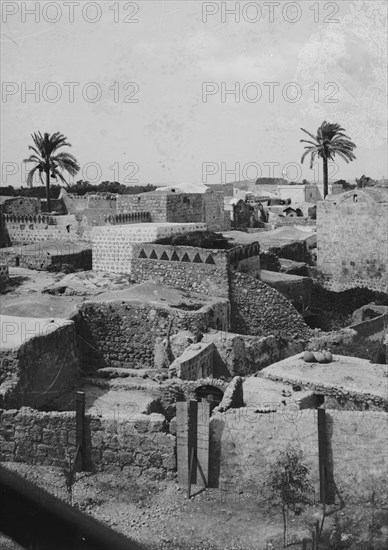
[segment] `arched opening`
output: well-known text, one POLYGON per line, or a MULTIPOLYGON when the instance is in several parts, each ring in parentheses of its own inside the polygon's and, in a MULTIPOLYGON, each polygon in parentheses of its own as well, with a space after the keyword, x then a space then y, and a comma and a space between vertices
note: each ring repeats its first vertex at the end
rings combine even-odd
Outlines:
POLYGON ((220 389, 212 385, 202 385, 195 389, 195 397, 197 401, 201 401, 203 399, 209 402, 214 407, 220 404, 222 400, 223 396, 223 391, 220 389))

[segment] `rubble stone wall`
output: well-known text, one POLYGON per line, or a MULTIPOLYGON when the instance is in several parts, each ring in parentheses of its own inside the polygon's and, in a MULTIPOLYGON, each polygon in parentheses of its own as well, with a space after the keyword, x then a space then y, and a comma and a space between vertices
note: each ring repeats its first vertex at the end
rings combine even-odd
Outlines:
MULTIPOLYGON (((85 417, 85 438, 86 468, 91 471, 100 471, 111 473, 123 471, 136 477, 144 475, 152 479, 161 479, 173 476, 176 468, 175 453, 175 437, 166 433, 164 416, 155 413, 150 415, 138 414, 120 423, 113 419, 106 419, 89 416, 85 417)), ((69 455, 74 459, 76 448, 76 424, 74 412, 42 412, 27 408, 16 410, 0 410, 0 460, 22 462, 29 464, 55 466, 68 469, 69 455)))
MULTIPOLYGON (((73 321, 68 321, 59 326, 55 326, 55 330, 49 331, 52 327, 47 327, 47 334, 44 327, 36 327, 43 333, 25 341, 31 328, 24 323, 21 317, 19 323, 12 321, 2 323, 3 332, 2 341, 5 345, 7 333, 17 330, 22 342, 19 347, 6 349, 4 345, 0 353, 0 381, 1 387, 0 400, 4 408, 25 406, 40 407, 45 405, 75 385, 80 370, 79 353, 75 324, 73 321)), ((42 323, 47 323, 47 320, 42 319, 42 323)))
POLYGON ((165 338, 168 330, 170 319, 173 319, 171 330, 171 335, 183 330, 189 330, 195 333, 206 332, 208 328, 215 328, 219 330, 228 330, 229 322, 229 308, 228 301, 220 301, 195 311, 186 311, 178 309, 157 307, 153 305, 136 303, 85 303, 80 308, 82 319, 81 327, 82 335, 81 344, 83 369, 87 372, 92 372, 98 368, 109 367, 140 368, 154 368, 154 352, 157 338, 165 338))
POLYGON ((276 290, 264 283, 243 273, 230 272, 231 327, 232 331, 242 334, 247 334, 257 336, 278 335, 286 338, 305 339, 310 337, 311 332, 301 316, 288 300, 276 290))

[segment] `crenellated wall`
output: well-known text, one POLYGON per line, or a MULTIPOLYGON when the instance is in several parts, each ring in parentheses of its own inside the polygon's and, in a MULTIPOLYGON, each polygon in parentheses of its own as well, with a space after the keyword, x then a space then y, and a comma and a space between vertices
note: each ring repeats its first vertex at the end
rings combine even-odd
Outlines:
POLYGON ((229 256, 228 251, 191 247, 148 244, 134 244, 132 248, 131 269, 131 277, 138 283, 150 280, 178 288, 215 296, 229 298, 229 256))

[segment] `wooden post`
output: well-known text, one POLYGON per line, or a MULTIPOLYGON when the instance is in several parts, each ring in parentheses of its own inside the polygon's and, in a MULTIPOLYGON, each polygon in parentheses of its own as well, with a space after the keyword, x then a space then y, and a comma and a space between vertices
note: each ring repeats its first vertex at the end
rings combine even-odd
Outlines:
POLYGON ((307 550, 307 547, 308 539, 304 538, 303 541, 303 543, 302 550, 307 550))
POLYGON ((176 433, 177 455, 178 484, 184 486, 188 484, 189 457, 188 450, 188 406, 186 401, 178 401, 176 404, 176 433))
POLYGON ((316 521, 315 532, 315 550, 318 550, 319 538, 320 533, 319 524, 319 520, 316 521))
POLYGON ((79 450, 77 458, 76 456, 77 465, 79 465, 82 472, 85 467, 84 438, 84 428, 85 406, 85 393, 77 390, 76 397, 76 449, 79 450))
POLYGON ((198 405, 197 426, 197 479, 197 483, 202 482, 204 487, 208 487, 209 475, 209 431, 210 409, 210 403, 203 399, 198 405))
MULTIPOLYGON (((188 457, 193 457, 196 462, 197 456, 197 427, 198 407, 198 403, 195 399, 188 402, 188 457)), ((196 463, 192 469, 191 467, 191 474, 189 478, 191 484, 196 484, 197 480, 197 470, 196 463)))
POLYGON ((326 422, 326 413, 325 409, 318 409, 318 441, 319 463, 320 491, 320 503, 326 503, 327 492, 326 490, 328 457, 327 456, 327 445, 326 422))

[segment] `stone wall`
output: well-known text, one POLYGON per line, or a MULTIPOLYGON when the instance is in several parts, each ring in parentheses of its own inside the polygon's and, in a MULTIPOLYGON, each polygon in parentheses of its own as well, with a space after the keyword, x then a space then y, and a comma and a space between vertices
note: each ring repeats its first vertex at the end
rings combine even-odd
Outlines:
POLYGON ((150 192, 137 195, 121 195, 117 197, 117 212, 122 213, 137 212, 142 210, 150 213, 151 221, 157 223, 163 222, 176 223, 206 223, 209 229, 213 231, 220 231, 225 228, 225 219, 222 193, 210 191, 205 193, 182 193, 160 192, 150 192))
POLYGON ((105 271, 119 273, 131 273, 132 269, 133 243, 149 243, 159 238, 192 231, 203 230, 207 227, 203 224, 176 224, 136 223, 138 224, 119 225, 94 227, 92 230, 92 241, 93 269, 97 271, 105 271))
POLYGON ((82 196, 67 193, 67 191, 62 187, 59 199, 60 198, 62 200, 69 214, 74 214, 78 212, 81 212, 87 209, 107 209, 114 212, 116 211, 116 197, 109 195, 86 194, 82 196))
POLYGON ((387 268, 388 264, 388 248, 386 244, 386 237, 388 233, 388 206, 386 202, 376 202, 360 190, 356 190, 345 195, 335 201, 326 201, 318 203, 317 220, 318 255, 317 265, 320 272, 329 280, 331 289, 337 291, 359 286, 387 292, 388 286, 387 268))
POLYGON ((283 295, 263 282, 242 273, 232 272, 230 276, 230 296, 232 311, 232 331, 242 334, 248 334, 257 336, 278 335, 285 338, 308 339, 311 333, 300 314, 283 295))
POLYGON ((132 249, 131 274, 133 280, 140 283, 149 280, 182 289, 225 298, 229 298, 229 286, 228 277, 229 256, 227 251, 192 247, 147 244, 145 245, 134 245, 132 249))
POLYGON ((81 332, 82 336, 81 340, 82 362, 85 372, 92 372, 99 368, 107 367, 154 368, 154 354, 157 338, 165 338, 167 333, 170 321, 172 319, 171 335, 183 330, 189 330, 194 333, 206 332, 209 327, 218 330, 229 330, 229 306, 227 301, 220 301, 204 307, 196 311, 187 311, 160 306, 133 302, 85 303, 80 306, 80 312, 82 316, 81 332))
POLYGON ((381 339, 387 331, 388 325, 388 312, 372 319, 363 321, 349 326, 349 328, 355 330, 359 336, 366 338, 377 340, 381 339))
POLYGON ((11 244, 33 243, 50 240, 67 240, 78 241, 89 238, 87 227, 76 220, 75 216, 70 215, 62 216, 52 216, 44 214, 43 215, 19 216, 4 214, 3 221, 10 240, 11 244))
POLYGON ((19 407, 23 405, 35 407, 42 407, 76 384, 80 369, 79 354, 75 323, 71 321, 39 319, 28 319, 2 316, 2 348, 0 354, 0 406, 7 408, 19 407))
POLYGON ((50 269, 50 266, 70 265, 77 269, 92 270, 92 256, 91 245, 87 243, 82 244, 73 242, 63 241, 42 241, 35 243, 35 247, 19 245, 12 246, 5 248, 0 251, 0 261, 4 262, 7 266, 20 267, 39 270, 50 269))
POLYGON ((273 335, 262 337, 258 337, 236 334, 229 332, 219 332, 205 333, 201 342, 208 343, 214 343, 217 350, 217 359, 221 366, 220 371, 226 369, 227 375, 231 377, 238 375, 244 376, 256 373, 267 366, 282 359, 303 351, 304 347, 302 342, 296 342, 292 345, 286 345, 273 335))
POLYGON ((41 202, 39 198, 17 197, 9 197, 11 198, 5 199, 1 206, 1 213, 6 214, 18 216, 33 216, 37 215, 41 213, 41 202))
POLYGON ((159 193, 151 192, 149 193, 144 193, 137 195, 118 195, 116 202, 116 207, 117 213, 128 213, 146 211, 151 213, 151 221, 154 223, 164 223, 168 221, 167 216, 167 193, 159 193))
MULTIPOLYGON (((319 501, 318 466, 318 431, 316 410, 297 410, 293 407, 284 408, 282 412, 266 414, 254 413, 255 407, 247 407, 212 416, 210 424, 210 452, 213 459, 210 463, 210 479, 213 486, 220 486, 223 491, 236 494, 240 488, 264 498, 267 492, 264 487, 270 467, 289 443, 303 450, 307 462, 311 468, 311 477, 319 501)), ((387 484, 388 462, 388 434, 386 428, 386 414, 374 412, 365 413, 330 411, 327 415, 327 434, 329 445, 329 458, 334 474, 334 481, 346 503, 370 501, 373 488, 377 492, 376 496, 386 502, 388 498, 387 484)))
POLYGON ((211 342, 202 341, 202 342, 189 345, 181 356, 176 359, 169 367, 169 378, 177 377, 183 380, 197 380, 205 378, 218 378, 222 376, 229 377, 229 373, 223 364, 217 350, 216 346, 211 342))
MULTIPOLYGON (((85 421, 85 449, 87 470, 114 473, 122 471, 134 477, 145 476, 155 480, 173 476, 176 468, 175 455, 175 437, 166 433, 164 416, 155 413, 150 415, 138 414, 120 423, 115 420, 86 416, 85 421)), ((0 410, 0 460, 21 462, 32 464, 54 466, 69 469, 69 455, 73 460, 75 453, 76 433, 75 412, 41 412, 26 408, 18 410, 0 410)))

